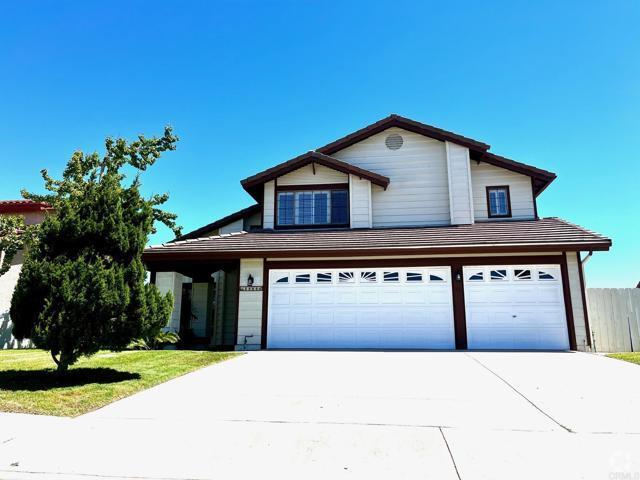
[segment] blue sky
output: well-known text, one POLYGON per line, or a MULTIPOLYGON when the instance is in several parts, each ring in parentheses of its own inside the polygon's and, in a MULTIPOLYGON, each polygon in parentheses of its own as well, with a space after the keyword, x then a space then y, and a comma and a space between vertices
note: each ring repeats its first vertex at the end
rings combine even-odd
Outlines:
MULTIPOLYGON (((72 151, 101 149, 104 137, 161 134, 164 124, 172 124, 181 139, 177 151, 166 156, 143 179, 146 193, 169 191, 168 209, 174 211, 187 231, 253 203, 238 183, 242 178, 335 139, 391 113, 397 113, 489 143, 495 153, 556 172, 559 178, 538 198, 541 216, 559 216, 611 237, 615 243, 610 253, 597 253, 587 266, 588 286, 631 287, 640 280, 638 187, 640 180, 637 143, 640 131, 640 3, 636 1, 438 2, 316 2, 300 0, 288 2, 135 2, 5 2, 0 20, 0 198, 17 198, 21 188, 41 190, 40 169, 45 167, 58 176, 72 151)), ((170 231, 162 229, 151 239, 154 244, 171 238, 170 231)))

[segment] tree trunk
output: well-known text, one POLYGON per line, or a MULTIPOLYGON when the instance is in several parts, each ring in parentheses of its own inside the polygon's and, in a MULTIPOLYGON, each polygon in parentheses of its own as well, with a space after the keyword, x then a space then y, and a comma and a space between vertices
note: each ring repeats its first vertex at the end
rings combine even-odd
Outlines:
POLYGON ((60 363, 58 363, 57 369, 57 373, 58 375, 62 375, 67 372, 69 366, 67 362, 60 361, 60 363))
POLYGON ((58 375, 62 375, 68 370, 69 364, 65 357, 64 353, 60 353, 60 358, 56 358, 56 352, 51 351, 51 355, 53 360, 56 364, 57 366, 57 373, 58 375))

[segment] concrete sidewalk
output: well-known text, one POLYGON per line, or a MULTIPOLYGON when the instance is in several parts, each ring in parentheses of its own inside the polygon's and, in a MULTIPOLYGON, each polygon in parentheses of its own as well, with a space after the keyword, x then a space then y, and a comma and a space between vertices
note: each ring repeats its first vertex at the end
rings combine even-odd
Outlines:
POLYGON ((206 479, 252 474, 284 478, 435 478, 439 479, 562 478, 636 478, 640 478, 640 367, 606 358, 580 353, 476 352, 257 352, 186 375, 73 420, 42 422, 40 429, 28 429, 0 445, 0 478, 91 478, 206 479))

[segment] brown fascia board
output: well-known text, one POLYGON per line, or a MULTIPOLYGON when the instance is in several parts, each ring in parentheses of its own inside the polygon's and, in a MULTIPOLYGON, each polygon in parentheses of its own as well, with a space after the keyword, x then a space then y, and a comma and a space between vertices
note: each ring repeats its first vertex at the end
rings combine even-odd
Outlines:
POLYGON ((534 179, 536 197, 546 189, 557 176, 555 173, 535 167, 501 156, 488 152, 472 152, 470 154, 471 159, 479 162, 483 162, 525 175, 534 179))
POLYGON ((261 211, 261 205, 255 204, 251 206, 238 211, 217 220, 211 223, 187 233, 175 238, 168 243, 190 239, 199 238, 200 235, 212 230, 219 228, 227 224, 261 211))
POLYGON ((391 115, 348 135, 315 150, 324 154, 330 155, 387 129, 392 127, 396 127, 443 141, 449 141, 466 147, 471 150, 483 152, 487 151, 490 147, 490 145, 465 137, 461 135, 403 117, 396 114, 391 115))
POLYGON ((540 252, 577 251, 608 251, 611 246, 611 241, 597 242, 559 243, 504 245, 498 245, 454 246, 414 248, 373 248, 314 250, 275 250, 271 251, 259 250, 250 250, 207 252, 179 252, 145 251, 142 258, 147 265, 158 264, 170 261, 201 260, 215 260, 249 258, 292 258, 305 257, 322 258, 326 257, 345 258, 369 256, 389 256, 455 254, 506 253, 540 252))
POLYGON ((265 170, 255 175, 248 177, 241 181, 242 187, 260 202, 259 194, 260 188, 264 183, 312 163, 320 165, 349 174, 353 174, 361 178, 369 180, 372 183, 386 188, 390 181, 388 177, 370 171, 350 164, 324 154, 315 151, 311 151, 295 158, 265 170))

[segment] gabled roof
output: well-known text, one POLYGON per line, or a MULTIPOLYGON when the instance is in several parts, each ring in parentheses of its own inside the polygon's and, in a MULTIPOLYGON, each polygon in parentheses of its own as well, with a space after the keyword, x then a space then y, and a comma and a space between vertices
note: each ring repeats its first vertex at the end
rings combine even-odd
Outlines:
POLYGON ((255 175, 248 177, 241 181, 243 188, 260 202, 260 194, 262 185, 266 182, 310 164, 318 164, 348 174, 353 174, 361 178, 369 180, 372 183, 386 188, 389 183, 389 178, 371 171, 355 166, 337 159, 325 154, 313 151, 310 151, 304 154, 265 170, 255 175))
POLYGON ((301 231, 269 231, 229 234, 163 244, 145 249, 142 259, 148 264, 160 264, 165 261, 210 260, 258 257, 350 257, 381 255, 418 255, 466 253, 555 251, 608 250, 612 244, 610 239, 558 218, 547 218, 535 220, 488 222, 466 225, 431 227, 382 228, 351 230, 301 231))
POLYGON ((170 243, 189 239, 198 238, 214 230, 236 221, 257 213, 261 211, 261 207, 258 203, 221 218, 211 223, 187 233, 171 241, 170 243))
POLYGON ((42 202, 38 202, 31 200, 21 199, 19 200, 0 200, 0 213, 4 214, 17 213, 35 212, 49 210, 53 209, 48 203, 42 202))
POLYGON ((392 127, 396 127, 436 139, 443 141, 447 141, 461 145, 475 151, 486 151, 491 147, 488 144, 448 131, 394 114, 391 115, 346 136, 317 149, 316 151, 329 155, 334 153, 392 127))
POLYGON ((373 172, 349 164, 331 156, 335 153, 392 127, 396 127, 442 141, 448 141, 468 148, 470 152, 470 159, 490 164, 531 177, 533 190, 536 197, 557 177, 555 173, 513 160, 488 152, 490 145, 476 140, 395 114, 391 115, 348 135, 317 149, 265 170, 241 181, 242 187, 257 200, 261 202, 262 185, 266 182, 311 163, 317 163, 342 172, 355 174, 385 188, 389 182, 389 178, 373 172))
POLYGON ((533 190, 536 197, 545 189, 546 189, 549 185, 558 176, 554 173, 535 167, 488 152, 475 152, 471 151, 470 156, 472 160, 483 162, 490 164, 531 177, 533 184, 533 190))
POLYGON ((533 179, 534 192, 536 196, 540 193, 556 178, 556 174, 545 170, 500 156, 488 152, 490 145, 464 136, 394 114, 392 114, 368 126, 317 149, 315 151, 330 155, 392 127, 396 127, 442 141, 448 141, 469 148, 471 159, 484 162, 519 173, 529 176, 533 179))

